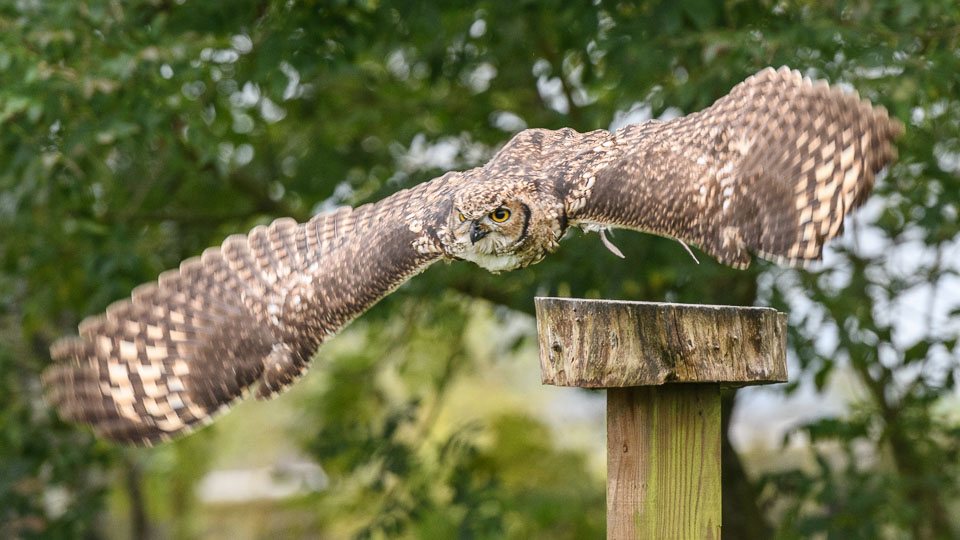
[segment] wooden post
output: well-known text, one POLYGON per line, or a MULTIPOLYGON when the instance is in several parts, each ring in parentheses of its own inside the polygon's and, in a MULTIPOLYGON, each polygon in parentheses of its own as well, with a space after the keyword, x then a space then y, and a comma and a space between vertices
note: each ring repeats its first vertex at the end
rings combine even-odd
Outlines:
POLYGON ((720 387, 786 382, 786 316, 772 309, 597 300, 536 298, 542 382, 548 385, 607 388, 607 537, 612 539, 655 538, 719 538, 721 529, 721 449, 720 387))

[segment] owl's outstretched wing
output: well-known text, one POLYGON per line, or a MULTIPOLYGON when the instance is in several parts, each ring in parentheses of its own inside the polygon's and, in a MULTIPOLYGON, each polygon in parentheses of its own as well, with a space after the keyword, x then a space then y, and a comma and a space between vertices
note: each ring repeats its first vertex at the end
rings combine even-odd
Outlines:
MULTIPOLYGON (((840 233, 846 213, 860 205, 873 186, 876 173, 895 156, 892 141, 903 128, 883 110, 826 85, 803 80, 797 72, 766 70, 746 80, 706 110, 667 122, 650 121, 613 132, 522 131, 484 167, 463 173, 451 173, 371 205, 320 215, 301 225, 285 218, 233 238, 161 276, 158 283, 136 288, 131 299, 116 303, 103 315, 82 321, 78 337, 60 340, 51 347, 52 358, 63 362, 44 373, 50 397, 66 418, 91 424, 100 436, 124 442, 149 443, 170 438, 208 421, 259 380, 258 396, 273 395, 298 377, 322 342, 367 308, 445 253, 443 224, 452 213, 454 194, 466 182, 486 183, 521 178, 545 200, 559 200, 555 215, 563 215, 548 249, 567 223, 589 228, 624 227, 673 237, 697 245, 724 263, 746 267, 752 251, 785 263, 819 258, 824 241, 840 233)), ((539 247, 536 252, 524 265, 540 259, 539 247)))
POLYGON ((559 162, 562 193, 570 222, 588 228, 623 227, 675 238, 696 245, 722 262, 739 268, 749 265, 751 251, 781 263, 799 263, 820 258, 824 242, 842 232, 844 215, 862 204, 873 187, 877 173, 896 156, 892 142, 902 131, 902 125, 881 108, 860 100, 857 95, 802 78, 796 70, 767 68, 734 87, 730 93, 705 110, 666 122, 650 121, 625 127, 615 132, 583 133, 582 152, 559 162))
POLYGON ((67 419, 91 424, 99 436, 126 443, 147 444, 177 436, 209 421, 238 398, 247 387, 259 381, 258 395, 264 398, 280 390, 301 375, 321 343, 392 290, 442 256, 436 229, 451 211, 451 189, 463 179, 459 173, 449 173, 440 178, 397 193, 377 203, 318 215, 303 225, 286 218, 226 239, 220 248, 211 248, 159 277, 159 281, 136 288, 131 299, 112 304, 104 315, 88 318, 79 325, 79 337, 63 338, 51 346, 51 357, 61 362, 44 372, 48 397, 67 419))

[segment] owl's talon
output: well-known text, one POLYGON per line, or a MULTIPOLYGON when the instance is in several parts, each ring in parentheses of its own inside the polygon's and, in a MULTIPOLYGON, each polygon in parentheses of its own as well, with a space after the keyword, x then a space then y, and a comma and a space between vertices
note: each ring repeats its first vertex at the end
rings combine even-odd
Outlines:
POLYGON ((607 229, 600 229, 599 232, 602 241, 605 247, 615 255, 625 260, 625 257, 621 251, 607 238, 606 233, 607 229))
POLYGON ((688 254, 692 257, 696 264, 700 265, 700 262, 690 248, 683 240, 677 239, 677 240, 684 248, 688 254))

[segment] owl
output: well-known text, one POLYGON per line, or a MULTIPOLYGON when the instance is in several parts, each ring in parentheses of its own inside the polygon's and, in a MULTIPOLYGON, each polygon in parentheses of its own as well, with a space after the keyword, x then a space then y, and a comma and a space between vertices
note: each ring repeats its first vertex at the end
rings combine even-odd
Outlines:
POLYGON ((857 96, 802 77, 797 71, 766 69, 745 80, 705 110, 668 121, 650 120, 611 132, 531 129, 516 134, 485 166, 447 174, 373 203, 317 215, 303 224, 285 217, 241 235, 236 235, 132 291, 132 296, 79 323, 79 335, 58 340, 49 350, 56 363, 43 374, 48 397, 66 419, 90 424, 99 436, 124 443, 149 444, 174 438, 208 423, 251 388, 261 399, 275 395, 300 377, 323 342, 408 279, 438 260, 467 260, 495 273, 533 265, 555 250, 571 227, 600 232, 617 227, 667 236, 694 245, 724 264, 746 268, 754 254, 788 265, 819 259, 825 242, 842 232, 844 216, 862 204, 874 185, 876 174, 895 157, 894 139, 903 131, 899 122, 857 96))

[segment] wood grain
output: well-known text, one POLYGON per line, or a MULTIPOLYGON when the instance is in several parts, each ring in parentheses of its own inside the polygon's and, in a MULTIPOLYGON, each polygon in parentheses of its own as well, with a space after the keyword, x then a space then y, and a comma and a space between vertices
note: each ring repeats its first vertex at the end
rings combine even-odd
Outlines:
POLYGON ((786 381, 786 316, 770 308, 764 308, 549 298, 535 298, 539 339, 542 382, 551 385, 606 388, 657 385, 676 382, 715 382, 733 385, 764 384, 786 381))
POLYGON ((614 388, 607 392, 607 475, 607 538, 614 539, 719 539, 721 524, 721 427, 719 386, 715 384, 680 384, 656 387, 614 388))

